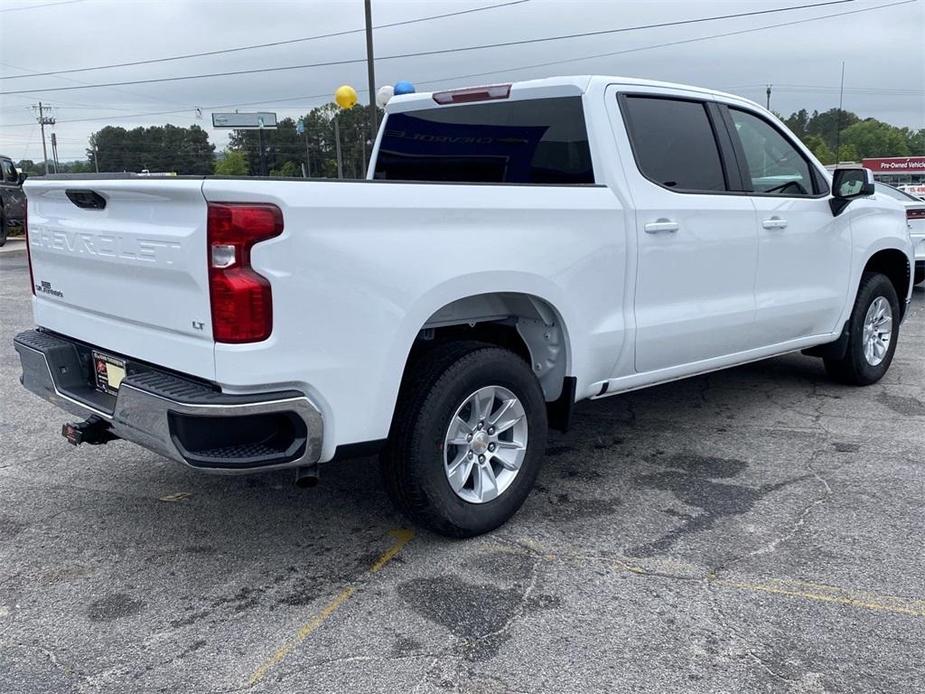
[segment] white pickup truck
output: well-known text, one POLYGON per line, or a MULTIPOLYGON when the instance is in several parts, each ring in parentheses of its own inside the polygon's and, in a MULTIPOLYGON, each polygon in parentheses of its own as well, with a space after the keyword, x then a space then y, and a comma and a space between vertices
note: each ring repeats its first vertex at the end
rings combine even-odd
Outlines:
POLYGON ((27 182, 29 244, 36 328, 15 337, 26 388, 87 420, 63 426, 71 443, 127 439, 201 471, 246 472, 292 467, 302 481, 315 479, 321 462, 378 451, 388 492, 405 513, 439 533, 464 537, 492 530, 514 514, 531 490, 543 459, 547 427, 566 428, 573 404, 802 349, 823 358, 833 378, 860 385, 876 382, 889 368, 911 292, 912 247, 902 206, 875 193, 869 171, 837 169, 832 176, 768 111, 742 98, 705 89, 615 77, 583 76, 396 97, 389 103, 366 181, 185 177, 168 178, 95 176, 30 178, 27 182))

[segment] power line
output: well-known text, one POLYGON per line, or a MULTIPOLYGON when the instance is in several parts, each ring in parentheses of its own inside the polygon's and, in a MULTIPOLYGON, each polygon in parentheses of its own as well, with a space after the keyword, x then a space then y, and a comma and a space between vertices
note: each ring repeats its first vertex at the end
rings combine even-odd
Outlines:
MULTIPOLYGON (((132 61, 120 63, 33 73, 26 75, 0 76, 0 79, 19 79, 25 77, 32 77, 68 74, 107 69, 136 66, 196 58, 287 45, 366 32, 362 29, 347 30, 291 39, 202 52, 185 54, 167 57, 132 61)), ((458 16, 526 3, 531 0, 512 0, 502 3, 413 19, 394 22, 375 26, 374 29, 384 29, 458 16)))
MULTIPOLYGON (((110 87, 110 91, 152 101, 163 103, 168 103, 178 105, 177 102, 173 102, 160 98, 153 97, 133 91, 123 89, 119 89, 110 87)), ((10 68, 22 71, 28 74, 22 76, 32 76, 31 70, 7 63, 0 63, 0 65, 10 68)), ((57 77, 55 78, 61 80, 78 85, 87 85, 88 83, 69 77, 57 77)))
MULTIPOLYGON (((583 61, 691 43, 718 38, 722 38, 845 16, 913 3, 919 0, 899 0, 899 1, 851 11, 827 14, 803 19, 726 32, 626 49, 551 61, 517 66, 508 66, 503 69, 436 78, 429 80, 415 80, 416 84, 431 84, 519 71, 583 61)), ((330 93, 277 98, 248 102, 239 102, 201 107, 208 110, 295 101, 330 98, 330 93)), ((130 118, 178 114, 192 109, 146 112, 122 116, 122 118, 130 118)), ((59 124, 94 122, 111 120, 112 116, 59 121, 59 124)), ((27 127, 33 123, 7 124, 3 127, 27 127)), ((727 89, 745 88, 753 85, 743 85, 739 87, 728 87, 727 89)), ((367 90, 359 89, 361 93, 367 90)))
MULTIPOLYGON (((650 24, 521 40, 391 55, 378 57, 378 61, 464 52, 493 48, 517 46, 592 36, 597 36, 649 29, 688 25, 699 23, 794 11, 819 7, 852 3, 857 0, 827 0, 829 1, 782 8, 778 8, 665 22, 650 24)), ((272 67, 222 72, 95 84, 80 86, 22 90, 0 91, 0 95, 26 94, 79 89, 114 87, 138 84, 147 84, 265 73, 292 70, 345 65, 366 62, 366 57, 298 65, 272 67)))
MULTIPOLYGON (((925 94, 925 90, 920 89, 890 88, 859 86, 857 87, 845 87, 845 92, 854 92, 868 94, 877 94, 903 96, 925 94)), ((839 87, 827 85, 779 84, 775 83, 773 88, 785 91, 839 91, 839 87)), ((727 89, 756 89, 766 87, 762 84, 749 84, 745 85, 739 85, 732 87, 727 87, 727 89)))
POLYGON ((53 2, 35 5, 31 5, 9 8, 0 10, 0 13, 23 11, 38 9, 54 6, 63 5, 74 4, 87 1, 85 0, 62 0, 58 2, 53 2))
POLYGON ((719 33, 625 49, 570 58, 505 68, 501 70, 495 70, 461 75, 426 81, 416 81, 421 84, 473 78, 518 71, 553 66, 638 52, 694 43, 706 40, 742 35, 770 29, 792 26, 832 18, 836 18, 918 2, 920 0, 898 0, 898 1, 861 9, 827 14, 806 18, 745 29, 719 33))

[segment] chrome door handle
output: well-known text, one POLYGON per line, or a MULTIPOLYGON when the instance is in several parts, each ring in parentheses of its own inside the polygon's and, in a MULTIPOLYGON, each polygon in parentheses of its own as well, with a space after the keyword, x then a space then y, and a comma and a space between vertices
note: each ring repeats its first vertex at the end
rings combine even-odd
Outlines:
POLYGON ((776 216, 769 219, 764 220, 762 223, 763 228, 770 230, 783 229, 787 227, 787 221, 776 216))
POLYGON ((679 228, 679 223, 665 218, 661 218, 654 222, 646 223, 644 227, 645 232, 652 234, 662 232, 676 232, 679 228))

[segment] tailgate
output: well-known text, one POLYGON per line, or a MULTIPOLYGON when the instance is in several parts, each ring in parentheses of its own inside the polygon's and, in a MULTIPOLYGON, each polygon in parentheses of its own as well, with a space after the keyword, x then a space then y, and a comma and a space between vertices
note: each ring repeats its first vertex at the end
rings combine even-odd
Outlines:
POLYGON ((28 203, 29 248, 35 285, 35 318, 38 325, 113 352, 206 378, 214 378, 214 351, 212 339, 206 247, 207 206, 201 191, 202 179, 92 179, 28 180, 25 185, 28 203))

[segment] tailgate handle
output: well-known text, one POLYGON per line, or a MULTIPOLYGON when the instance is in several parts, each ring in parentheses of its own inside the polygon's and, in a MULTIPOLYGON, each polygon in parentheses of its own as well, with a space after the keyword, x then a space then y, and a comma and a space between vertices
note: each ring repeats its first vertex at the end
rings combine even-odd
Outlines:
POLYGON ((104 209, 106 206, 106 200, 104 197, 92 190, 82 189, 68 189, 65 194, 71 202, 77 206, 84 209, 104 209))

